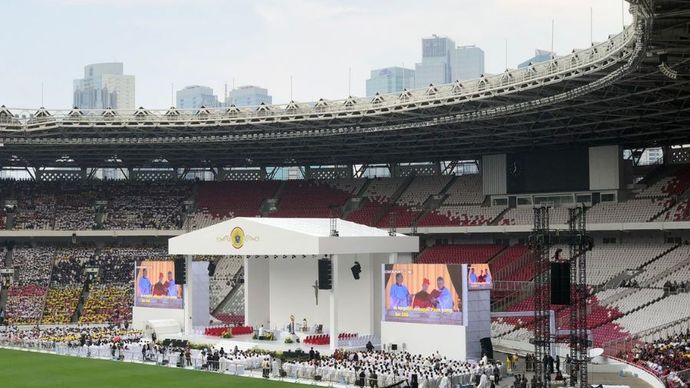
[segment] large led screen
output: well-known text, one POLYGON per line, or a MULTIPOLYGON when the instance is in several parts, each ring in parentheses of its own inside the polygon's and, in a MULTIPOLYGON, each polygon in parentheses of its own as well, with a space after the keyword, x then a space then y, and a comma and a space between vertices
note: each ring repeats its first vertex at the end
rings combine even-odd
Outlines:
POLYGON ((175 271, 175 265, 174 261, 155 261, 146 260, 137 262, 135 276, 135 306, 140 307, 168 308, 173 309, 183 309, 183 299, 182 286, 177 284, 174 277, 175 271))
POLYGON ((462 325, 462 284, 463 278, 461 265, 429 264, 386 264, 384 268, 384 307, 385 305, 384 320, 388 321, 418 323, 447 324, 453 324, 462 325))

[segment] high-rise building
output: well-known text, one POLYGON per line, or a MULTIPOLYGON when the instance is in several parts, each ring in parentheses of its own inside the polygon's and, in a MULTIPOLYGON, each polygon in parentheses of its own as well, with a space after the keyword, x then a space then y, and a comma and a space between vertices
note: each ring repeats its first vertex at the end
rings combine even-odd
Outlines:
POLYGON ((457 80, 461 81, 481 78, 480 77, 484 72, 484 51, 480 48, 473 45, 471 46, 458 46, 453 52, 451 67, 452 76, 451 82, 457 80))
POLYGON ((267 104, 272 104, 272 97, 268 93, 267 89, 256 86, 249 85, 247 86, 243 86, 233 89, 229 94, 227 104, 232 104, 239 107, 244 106, 257 106, 262 103, 267 104))
POLYGON ((372 70, 370 73, 370 78, 366 80, 366 96, 373 96, 378 92, 383 94, 386 93, 393 93, 402 91, 404 89, 414 88, 415 82, 415 72, 414 70, 401 67, 389 67, 385 68, 372 70))
POLYGON ((195 85, 187 86, 176 92, 176 107, 179 109, 197 109, 203 106, 209 108, 221 106, 217 96, 213 94, 213 89, 207 86, 195 85))
POLYGON ((434 35, 430 38, 422 38, 422 62, 415 65, 415 87, 420 88, 425 87, 431 84, 437 85, 451 82, 451 58, 455 49, 455 45, 454 41, 446 37, 441 37, 434 35))
POLYGON ((555 57, 555 53, 547 50, 535 49, 535 56, 519 64, 518 67, 519 69, 527 67, 531 64, 535 64, 548 61, 555 57))
POLYGON ((133 75, 125 75, 123 71, 123 63, 101 63, 84 66, 84 78, 74 80, 74 84, 73 105, 82 109, 103 109, 108 108, 130 110, 135 110, 135 79, 133 75))

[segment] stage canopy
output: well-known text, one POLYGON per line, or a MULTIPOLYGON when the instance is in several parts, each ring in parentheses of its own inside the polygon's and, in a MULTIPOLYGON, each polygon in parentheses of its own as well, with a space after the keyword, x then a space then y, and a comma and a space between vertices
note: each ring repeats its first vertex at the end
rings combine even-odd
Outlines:
POLYGON ((388 231, 338 219, 336 223, 337 236, 331 236, 331 219, 325 218, 252 218, 238 217, 169 239, 169 255, 241 255, 245 256, 262 255, 319 255, 342 254, 388 253, 419 252, 419 237, 400 234, 390 236, 388 231))

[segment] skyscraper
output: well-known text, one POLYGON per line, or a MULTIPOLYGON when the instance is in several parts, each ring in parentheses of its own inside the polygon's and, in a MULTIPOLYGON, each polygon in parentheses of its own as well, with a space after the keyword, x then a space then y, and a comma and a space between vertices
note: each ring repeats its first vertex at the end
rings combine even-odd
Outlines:
POLYGON ((422 62, 415 65, 415 87, 420 88, 425 87, 431 84, 437 85, 451 82, 451 58, 455 49, 455 45, 454 41, 446 37, 441 37, 434 35, 430 38, 422 38, 422 62))
POLYGON ((531 64, 534 64, 548 61, 555 57, 555 53, 547 50, 535 49, 535 56, 519 64, 518 67, 519 69, 527 67, 531 64))
POLYGON ((243 106, 256 106, 262 103, 268 104, 272 104, 272 97, 268 94, 268 90, 257 86, 248 85, 236 88, 230 91, 228 98, 228 105, 233 104, 238 107, 243 106))
POLYGON ((124 75, 123 70, 123 63, 100 63, 85 66, 84 71, 84 78, 74 80, 73 105, 82 109, 103 109, 107 108, 131 110, 135 109, 135 79, 133 75, 124 75))
POLYGON ((213 94, 213 89, 207 86, 195 85, 187 86, 176 92, 176 107, 179 109, 197 109, 203 106, 208 108, 219 107, 220 104, 217 96, 213 94))
POLYGON ((370 71, 370 78, 366 80, 366 96, 373 96, 378 92, 383 94, 386 93, 392 93, 401 91, 406 88, 409 89, 414 88, 415 82, 415 72, 414 70, 401 67, 388 67, 370 71))
POLYGON ((484 72, 484 51, 480 48, 473 45, 471 46, 458 46, 453 52, 451 67, 452 73, 451 82, 457 80, 461 81, 465 80, 478 79, 484 72))

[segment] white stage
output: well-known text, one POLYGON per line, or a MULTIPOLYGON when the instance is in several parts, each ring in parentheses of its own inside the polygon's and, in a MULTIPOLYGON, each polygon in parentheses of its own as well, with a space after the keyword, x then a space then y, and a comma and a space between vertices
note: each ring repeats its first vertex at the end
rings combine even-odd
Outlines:
MULTIPOLYGON (((193 328, 208 325, 208 303, 203 310, 196 307, 201 298, 208 299, 208 278, 197 262, 192 267, 192 256, 244 256, 245 325, 277 332, 286 332, 292 315, 299 328, 305 319, 313 332, 314 325, 322 325, 323 333, 330 336, 330 345, 313 346, 322 354, 329 354, 343 345, 338 343, 338 333, 350 333, 382 339, 383 347, 394 344, 413 353, 424 354, 440 351, 455 359, 479 358, 479 338, 490 336, 488 290, 480 292, 463 290, 463 324, 437 328, 432 324, 383 322, 385 284, 384 264, 411 263, 413 252, 420 250, 418 237, 399 234, 338 219, 333 233, 332 219, 286 218, 245 218, 239 217, 169 239, 169 255, 185 255, 186 269, 195 268, 184 287, 184 313, 159 311, 161 316, 179 321, 180 334, 166 333, 162 338, 181 339, 212 345, 244 349, 257 347, 268 350, 309 350, 312 346, 302 343, 285 344, 283 337, 273 341, 254 341, 250 335, 226 339, 195 334, 193 328), (332 288, 320 291, 315 285, 318 275, 318 261, 321 257, 331 259, 332 288), (361 265, 360 279, 355 279, 351 270, 356 261, 361 265)), ((134 309, 134 325, 147 325, 156 319, 152 311, 134 309)))
MULTIPOLYGON (((382 264, 412 261, 411 253, 420 250, 418 237, 399 234, 390 235, 387 231, 338 219, 335 228, 338 234, 333 236, 331 219, 295 218, 245 218, 239 217, 169 239, 169 255, 185 255, 189 269, 192 255, 207 256, 244 256, 245 324, 257 328, 263 325, 267 330, 285 330, 291 315, 299 326, 305 318, 310 327, 315 324, 323 325, 324 333, 331 335, 330 351, 336 350, 338 333, 357 333, 361 335, 381 335, 382 264), (328 290, 315 290, 315 282, 318 277, 317 259, 330 257, 332 272, 332 288, 328 290), (350 269, 358 261, 362 270, 359 280, 355 280, 350 269)), ((185 334, 191 335, 193 327, 201 326, 199 317, 192 314, 196 302, 194 280, 189 278, 184 288, 185 298, 184 320, 181 324, 185 334)))

